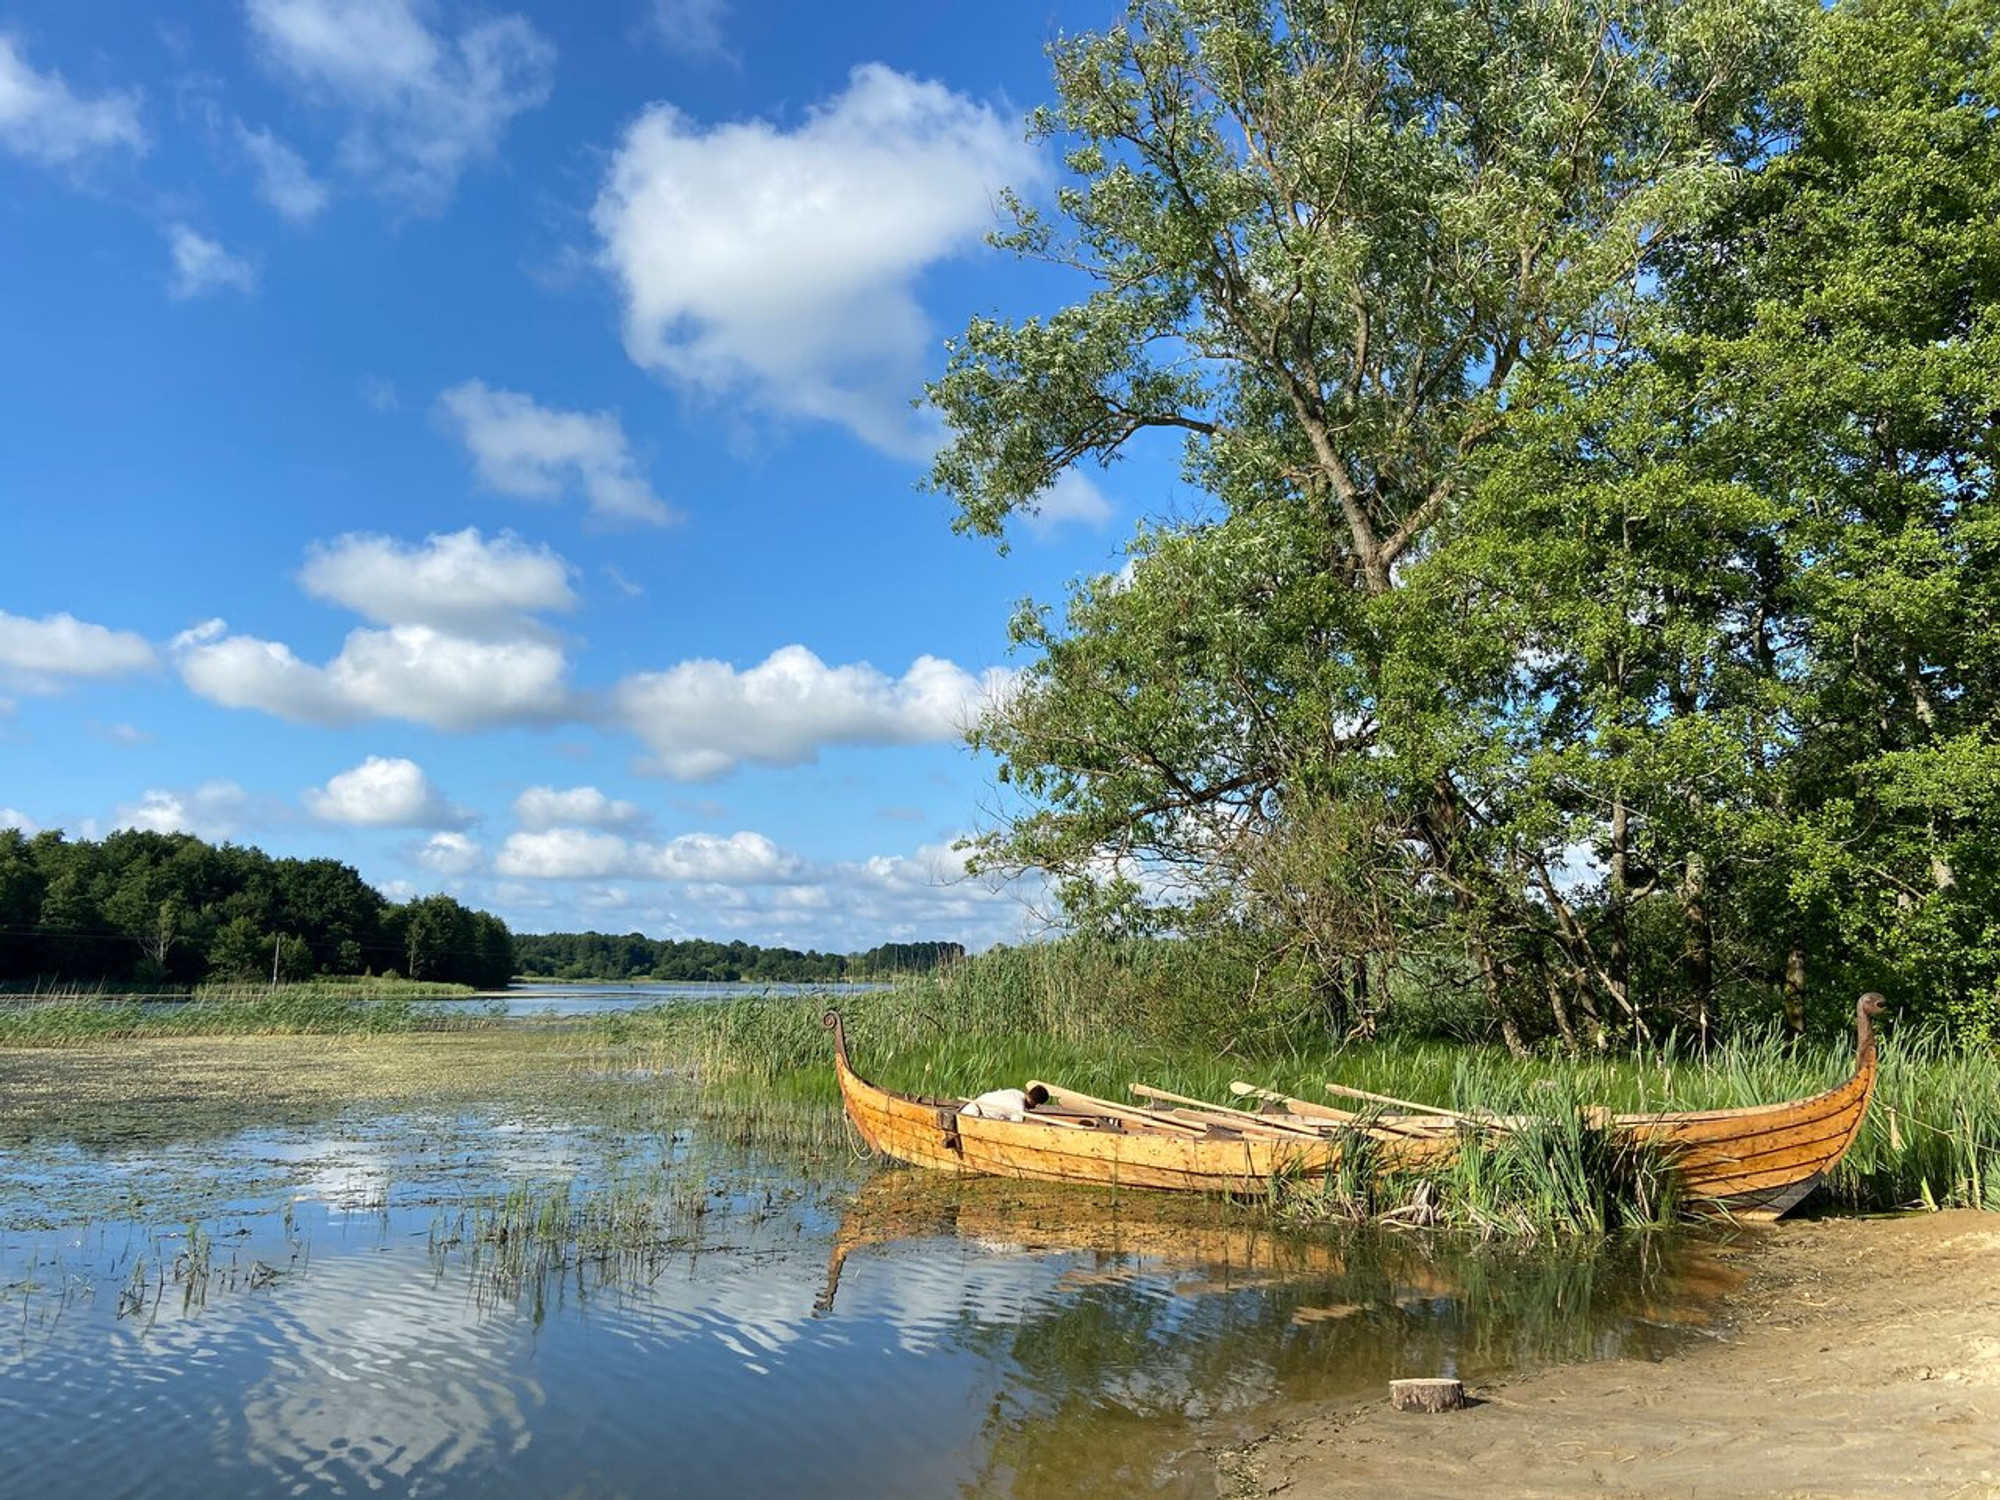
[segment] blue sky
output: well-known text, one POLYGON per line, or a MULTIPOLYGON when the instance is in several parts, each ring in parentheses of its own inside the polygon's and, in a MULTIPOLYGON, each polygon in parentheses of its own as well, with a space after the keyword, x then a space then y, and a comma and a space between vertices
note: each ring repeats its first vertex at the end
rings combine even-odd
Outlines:
POLYGON ((89 836, 138 825, 348 860, 394 897, 444 889, 529 931, 592 927, 848 950, 891 939, 1013 940, 1040 929, 1032 893, 961 880, 952 844, 992 812, 993 774, 956 731, 1012 670, 1004 623, 1019 598, 1059 599, 1067 579, 1118 567, 1135 516, 1165 504, 1173 468, 1128 465, 1063 486, 1006 552, 951 533, 949 503, 916 488, 937 434, 911 402, 969 316, 1047 311, 1081 289, 983 247, 1001 185, 1046 195, 1058 168, 1020 121, 1049 92, 1046 42, 1114 19, 1111 6, 760 5, 751 0, 608 0, 585 6, 410 0, 228 0, 180 5, 0 4, 0 822, 89 836))

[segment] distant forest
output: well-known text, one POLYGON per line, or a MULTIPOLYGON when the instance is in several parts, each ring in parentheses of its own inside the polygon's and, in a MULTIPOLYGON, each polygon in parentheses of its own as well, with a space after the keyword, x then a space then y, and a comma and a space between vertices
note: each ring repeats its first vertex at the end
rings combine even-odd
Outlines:
POLYGON ((619 935, 588 933, 520 934, 513 939, 519 972, 565 980, 631 980, 807 983, 876 978, 931 969, 965 958, 963 945, 953 942, 888 943, 857 954, 834 954, 703 940, 654 940, 637 933, 619 935))
POLYGON ((514 939, 502 919, 439 894, 391 904, 351 867, 331 859, 274 858, 254 848, 211 845, 190 835, 123 830, 96 842, 0 828, 0 981, 113 982, 172 985, 206 982, 374 973, 492 988, 507 985, 515 966, 514 939))

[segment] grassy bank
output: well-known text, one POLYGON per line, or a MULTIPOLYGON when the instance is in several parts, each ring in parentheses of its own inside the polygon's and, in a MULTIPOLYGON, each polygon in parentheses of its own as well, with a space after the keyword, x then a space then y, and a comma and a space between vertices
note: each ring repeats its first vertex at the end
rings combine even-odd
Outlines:
MULTIPOLYGON (((1671 1212, 1671 1188, 1658 1167, 1584 1127, 1580 1109, 1588 1103, 1625 1111, 1733 1108, 1805 1096, 1843 1080, 1854 1066, 1851 1035, 1797 1045, 1765 1034, 1738 1037, 1699 1060, 1669 1053, 1518 1060, 1496 1045, 1395 1039, 1345 1046, 1296 1039, 1314 1034, 1305 1017, 1287 1031, 1249 999, 1236 1003, 1241 1036, 1192 1044, 1171 1040, 1182 1029, 1213 1037, 1219 987, 1241 978, 1183 946, 1072 944, 1009 950, 881 992, 838 997, 857 1064, 879 1084, 952 1097, 1037 1077, 1116 1099, 1136 1080, 1201 1097, 1228 1101, 1230 1081, 1243 1078, 1296 1097, 1325 1100, 1325 1080, 1428 1104, 1540 1116, 1548 1126, 1466 1156, 1444 1182, 1372 1188, 1360 1172, 1347 1182, 1290 1186, 1290 1210, 1302 1216, 1388 1215, 1496 1232, 1518 1227, 1593 1232, 1671 1212), (1190 1025, 1198 1008, 1211 1024, 1190 1025)), ((1877 1096, 1861 1134, 1818 1201, 1851 1210, 1885 1210, 1914 1205, 2000 1208, 2000 1056, 1951 1046, 1937 1036, 1907 1033, 1887 1039, 1877 1096)), ((676 1005, 602 1020, 610 1035, 652 1043, 668 1065, 694 1071, 711 1088, 833 1101, 829 1036, 820 1023, 822 1000, 768 995, 718 1004, 676 1005)))
POLYGON ((448 1015, 426 1002, 474 994, 466 986, 344 977, 281 985, 202 985, 190 992, 144 993, 102 988, 60 988, 0 995, 0 1046, 58 1046, 137 1037, 276 1034, 356 1034, 401 1032, 475 1023, 485 1016, 448 1015))

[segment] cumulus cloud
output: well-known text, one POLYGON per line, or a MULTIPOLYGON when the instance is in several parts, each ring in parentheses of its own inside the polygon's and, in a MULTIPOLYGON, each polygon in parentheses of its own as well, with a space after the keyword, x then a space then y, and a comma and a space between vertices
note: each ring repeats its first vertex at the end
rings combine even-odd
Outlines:
POLYGON ((115 151, 144 152, 147 142, 139 117, 138 96, 114 93, 87 99, 74 94, 58 72, 37 72, 28 62, 17 40, 0 32, 0 148, 40 165, 55 167, 75 166, 92 157, 115 151))
POLYGON ((255 289, 257 270, 250 262, 228 251, 218 242, 202 235, 186 224, 176 223, 165 228, 170 257, 169 293, 177 300, 189 300, 227 288, 248 293, 255 289))
POLYGON ((784 767, 812 763, 823 746, 908 744, 954 740, 976 718, 983 702, 1005 691, 1012 675, 996 669, 977 676, 944 659, 922 656, 897 680, 864 663, 830 667, 803 645, 780 648, 759 665, 740 672, 726 662, 693 659, 662 672, 629 676, 614 689, 614 714, 644 741, 652 753, 651 768, 678 780, 711 780, 745 763, 784 767))
POLYGON ((434 834, 415 853, 414 858, 419 865, 435 874, 451 877, 459 877, 472 873, 480 867, 484 857, 482 847, 463 833, 447 831, 434 834))
POLYGON ((420 545, 407 545, 380 534, 350 534, 312 547, 299 576, 302 586, 313 596, 342 605, 375 622, 392 625, 423 625, 479 639, 520 634, 526 616, 571 610, 577 603, 567 563, 548 548, 531 545, 507 532, 487 542, 475 528, 432 536, 420 545))
POLYGON ((136 802, 121 804, 113 812, 113 827, 163 833, 183 832, 211 841, 226 840, 247 825, 266 821, 265 813, 247 791, 234 781, 215 778, 192 790, 148 789, 136 802))
POLYGON ((461 828, 471 821, 470 815, 448 802, 416 763, 406 758, 369 756, 362 764, 332 777, 323 788, 309 789, 302 797, 308 812, 322 822, 352 826, 450 829, 461 828))
POLYGON ((418 212, 436 211, 448 200, 467 165, 494 155, 512 118, 545 102, 550 90, 555 50, 520 14, 471 19, 454 35, 425 23, 436 7, 413 0, 247 0, 247 16, 254 39, 275 71, 299 86, 308 100, 338 114, 344 125, 338 157, 346 173, 418 212))
POLYGON ((79 620, 64 612, 37 619, 15 616, 0 609, 0 680, 16 691, 35 693, 55 692, 66 678, 107 678, 146 670, 156 663, 154 648, 138 635, 79 620))
POLYGON ((24 834, 32 836, 40 831, 40 826, 32 819, 25 814, 10 806, 0 806, 0 829, 16 829, 24 834))
POLYGON ((467 446, 483 483, 501 493, 524 498, 553 500, 572 484, 584 493, 592 513, 602 520, 664 525, 678 517, 653 491, 632 452, 618 416, 613 412, 584 413, 545 408, 524 394, 489 388, 475 379, 442 392, 438 404, 467 446))
POLYGON ((292 721, 337 725, 389 717, 451 730, 558 722, 574 713, 563 649, 532 612, 569 608, 575 601, 562 558, 504 535, 489 544, 468 530, 409 547, 379 536, 351 536, 311 549, 300 579, 310 593, 353 609, 385 627, 353 629, 336 656, 322 667, 303 660, 283 643, 230 633, 225 621, 213 619, 180 634, 171 645, 174 665, 191 690, 225 706, 257 709, 292 721))
POLYGON ((328 207, 331 195, 327 185, 313 176, 302 156, 267 130, 249 128, 238 121, 236 128, 238 143, 256 173, 259 196, 282 217, 296 223, 310 222, 328 207))
POLYGON ((624 346, 639 365, 696 390, 718 395, 745 392, 776 413, 840 422, 877 447, 907 456, 928 452, 929 441, 913 424, 908 406, 935 334, 913 288, 926 267, 976 246, 992 224, 994 195, 1003 185, 1039 179, 1043 166, 1015 123, 940 85, 872 63, 854 69, 845 92, 815 108, 790 131, 762 119, 704 127, 666 103, 652 106, 626 131, 593 210, 600 262, 624 296, 624 346))
POLYGON ((657 844, 628 840, 610 832, 579 828, 555 828, 537 832, 516 832, 508 837, 494 861, 500 875, 528 879, 639 879, 712 883, 730 886, 779 883, 798 877, 804 862, 760 833, 740 832, 725 836, 703 833, 688 834, 657 844))
POLYGON ((590 829, 562 829, 511 835, 495 861, 496 872, 514 878, 518 895, 539 892, 536 908, 626 909, 651 929, 700 934, 734 933, 760 942, 852 952, 886 940, 957 940, 977 949, 1037 927, 1031 902, 1044 894, 1040 883, 968 876, 963 851, 946 842, 860 860, 815 863, 782 850, 761 835, 742 831, 728 838, 693 834, 662 844, 637 843, 590 829), (615 882, 644 882, 645 895, 636 897, 615 882), (558 896, 565 880, 581 884, 558 896))
POLYGON ((552 787, 536 786, 527 789, 517 796, 513 805, 515 816, 522 825, 531 829, 546 829, 561 826, 575 826, 614 829, 628 827, 642 819, 641 810, 632 802, 610 798, 596 787, 584 786, 560 790, 552 787))
POLYGON ((1115 514, 1112 503, 1088 476, 1071 469, 1064 472, 1051 488, 1038 497, 1032 510, 1024 516, 1025 524, 1036 536, 1045 538, 1060 527, 1073 524, 1101 530, 1115 514))
POLYGON ((339 654, 323 668, 304 662, 282 643, 228 633, 226 622, 216 618, 179 635, 173 643, 175 666, 191 690, 224 706, 257 709, 291 721, 340 725, 387 717, 449 730, 559 722, 570 710, 565 657, 558 646, 543 640, 476 641, 417 625, 350 631, 339 654))

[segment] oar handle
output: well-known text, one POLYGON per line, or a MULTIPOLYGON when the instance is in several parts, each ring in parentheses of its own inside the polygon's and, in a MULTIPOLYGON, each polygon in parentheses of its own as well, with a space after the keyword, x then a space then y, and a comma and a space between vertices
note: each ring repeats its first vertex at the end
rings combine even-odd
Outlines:
POLYGON ((1419 1103, 1326 1081, 1323 1085, 1327 1092, 1340 1096, 1406 1109, 1417 1113, 1455 1121, 1487 1129, 1507 1129, 1489 1116, 1485 1117, 1444 1107, 1419 1103))
POLYGON ((1207 1128, 1152 1111, 1133 1108, 1038 1080, 1029 1080, 1029 1089, 1039 1086, 1047 1091, 1052 1102, 1058 1099, 1074 1104, 1091 1113, 1154 1125, 1191 1136, 1207 1135, 1207 1128))
POLYGON ((1183 1112, 1194 1118, 1204 1118, 1233 1128, 1250 1128, 1266 1133, 1317 1139, 1323 1134, 1318 1130, 1252 1112, 1215 1104, 1193 1097, 1135 1082, 1128 1086, 1131 1092, 1139 1097, 1182 1106, 1183 1112))

